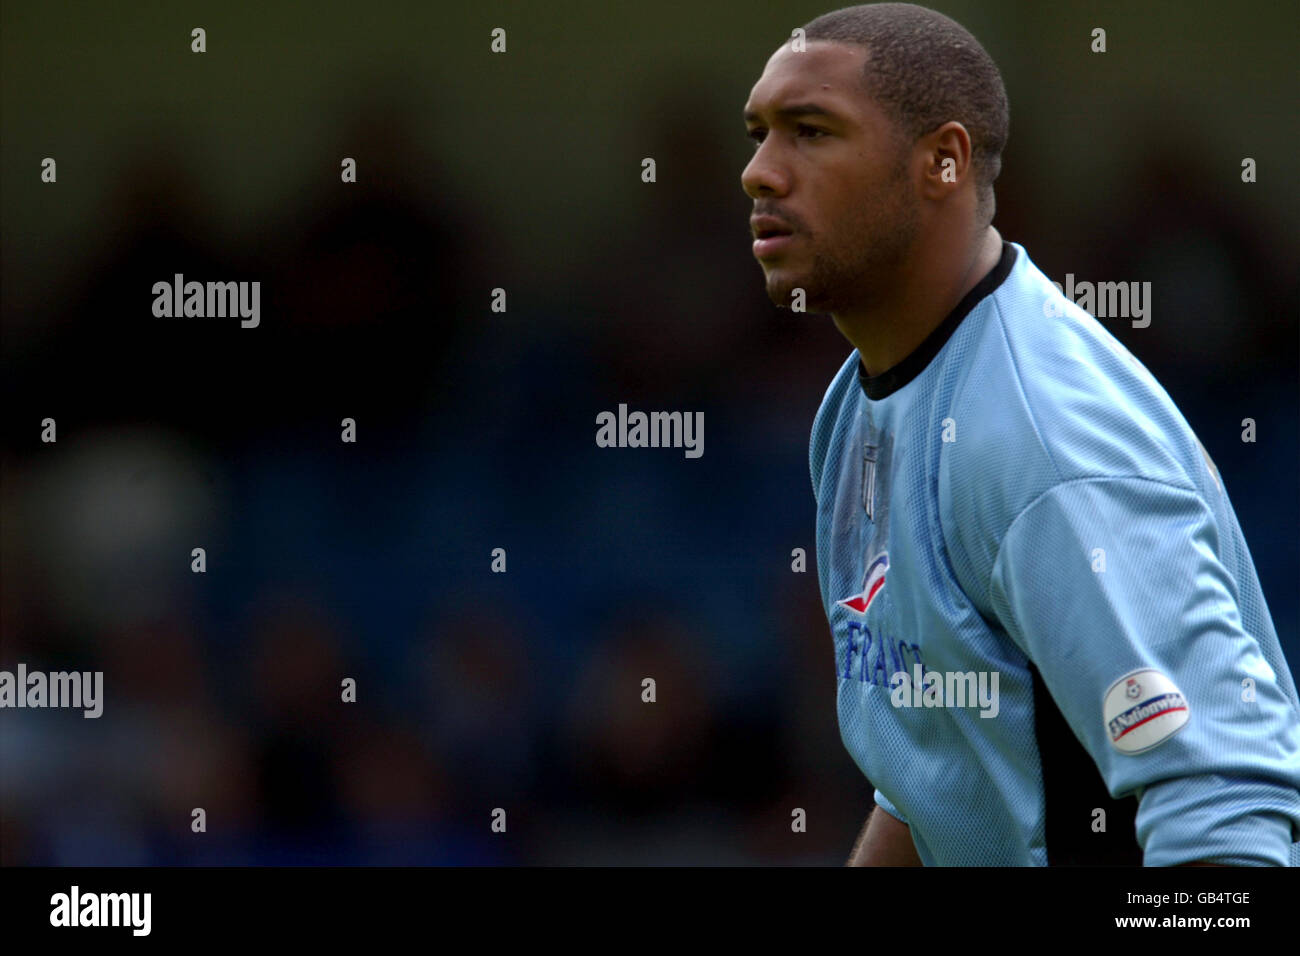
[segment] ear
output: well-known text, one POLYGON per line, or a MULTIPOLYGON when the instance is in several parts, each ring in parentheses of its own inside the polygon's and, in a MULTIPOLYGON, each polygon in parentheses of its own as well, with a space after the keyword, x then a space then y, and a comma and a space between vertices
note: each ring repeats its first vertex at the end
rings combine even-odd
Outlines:
POLYGON ((971 159, 972 153, 970 134, 960 122, 950 121, 918 139, 915 149, 923 158, 923 168, 921 194, 923 198, 933 200, 944 200, 964 188, 973 188, 971 159))

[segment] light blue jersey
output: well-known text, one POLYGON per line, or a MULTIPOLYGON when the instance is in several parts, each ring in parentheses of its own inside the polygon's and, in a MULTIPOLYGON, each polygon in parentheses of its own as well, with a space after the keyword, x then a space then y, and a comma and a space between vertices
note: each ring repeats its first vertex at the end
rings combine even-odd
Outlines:
POLYGON ((1300 865, 1300 733, 1300 704, 1246 544, 1217 470, 1167 393, 1113 335, 1058 291, 1017 244, 1004 242, 1002 260, 914 353, 889 372, 866 378, 855 350, 830 384, 813 426, 810 461, 817 512, 818 579, 834 642, 839 726, 845 747, 876 789, 876 803, 909 825, 919 856, 926 865, 1177 864, 1200 860, 1241 865, 1300 865))

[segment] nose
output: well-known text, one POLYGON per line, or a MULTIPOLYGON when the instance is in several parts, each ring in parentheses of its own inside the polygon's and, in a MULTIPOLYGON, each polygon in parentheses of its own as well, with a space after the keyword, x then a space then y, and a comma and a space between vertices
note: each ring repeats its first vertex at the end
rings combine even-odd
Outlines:
POLYGON ((774 150, 769 149, 770 139, 760 144, 753 157, 742 172, 741 180, 743 189, 750 198, 758 198, 789 193, 790 183, 789 174, 778 160, 774 150))

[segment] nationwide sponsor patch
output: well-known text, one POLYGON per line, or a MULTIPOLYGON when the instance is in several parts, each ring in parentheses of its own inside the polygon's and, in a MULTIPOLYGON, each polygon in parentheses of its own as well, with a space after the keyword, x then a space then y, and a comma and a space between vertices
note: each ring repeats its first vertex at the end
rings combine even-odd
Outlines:
POLYGON ((1141 669, 1120 677, 1107 691, 1103 699, 1103 717, 1110 741, 1123 754, 1140 754, 1166 741, 1188 723, 1190 715, 1188 703, 1178 687, 1165 674, 1153 669, 1141 669))

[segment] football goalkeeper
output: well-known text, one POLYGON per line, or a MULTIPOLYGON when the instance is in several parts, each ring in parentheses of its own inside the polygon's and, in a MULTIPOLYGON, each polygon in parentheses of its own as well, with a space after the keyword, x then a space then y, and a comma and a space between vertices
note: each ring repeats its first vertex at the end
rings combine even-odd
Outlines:
POLYGON ((909 4, 852 7, 817 18, 771 56, 744 109, 756 150, 741 179, 753 203, 754 252, 776 304, 829 314, 854 349, 830 384, 814 422, 810 451, 820 587, 834 642, 839 724, 845 745, 874 788, 876 805, 850 862, 869 864, 1033 865, 1095 863, 1286 865, 1300 860, 1300 705, 1244 538, 1216 468, 1165 390, 1098 322, 1059 292, 1018 244, 1005 242, 993 226, 995 181, 1008 128, 1007 100, 997 68, 973 36, 948 18, 909 4), (971 706, 975 687, 995 689, 996 707, 971 706))

